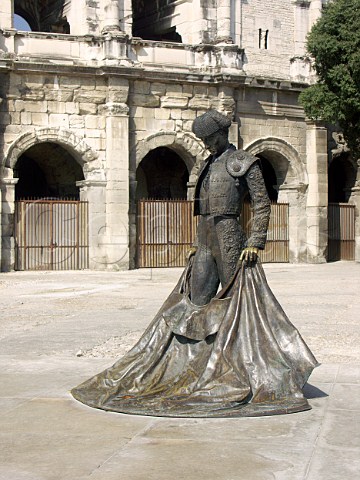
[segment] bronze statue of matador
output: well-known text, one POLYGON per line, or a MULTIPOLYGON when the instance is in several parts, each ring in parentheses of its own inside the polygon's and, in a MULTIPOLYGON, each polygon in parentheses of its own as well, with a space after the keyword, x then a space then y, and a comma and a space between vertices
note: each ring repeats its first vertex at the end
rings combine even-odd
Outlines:
POLYGON ((259 248, 264 250, 270 214, 270 202, 265 185, 258 158, 242 150, 238 150, 228 140, 228 132, 232 120, 215 110, 210 110, 194 120, 193 127, 194 134, 201 139, 211 153, 200 172, 195 189, 194 215, 200 215, 196 245, 190 250, 189 255, 195 255, 191 283, 191 300, 198 305, 206 305, 217 292, 219 281, 224 286, 231 278, 239 261, 256 262, 259 248), (246 194, 249 193, 253 211, 253 218, 250 237, 247 238, 238 220, 246 194))

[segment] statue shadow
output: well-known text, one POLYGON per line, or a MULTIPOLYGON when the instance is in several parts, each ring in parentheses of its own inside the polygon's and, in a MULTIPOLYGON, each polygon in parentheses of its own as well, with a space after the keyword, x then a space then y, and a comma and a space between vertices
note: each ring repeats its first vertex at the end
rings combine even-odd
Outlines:
POLYGON ((328 397, 329 395, 323 391, 316 387, 308 383, 306 383, 303 389, 303 393, 305 397, 305 398, 310 399, 321 398, 328 397))

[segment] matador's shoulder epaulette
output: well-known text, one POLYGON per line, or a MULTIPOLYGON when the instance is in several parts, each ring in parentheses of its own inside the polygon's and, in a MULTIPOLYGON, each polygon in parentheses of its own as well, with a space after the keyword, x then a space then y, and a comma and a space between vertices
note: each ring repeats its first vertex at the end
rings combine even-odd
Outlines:
POLYGON ((251 166, 254 163, 259 159, 253 155, 249 153, 242 150, 236 150, 229 157, 226 161, 226 168, 228 173, 232 176, 236 178, 243 176, 248 170, 251 166))

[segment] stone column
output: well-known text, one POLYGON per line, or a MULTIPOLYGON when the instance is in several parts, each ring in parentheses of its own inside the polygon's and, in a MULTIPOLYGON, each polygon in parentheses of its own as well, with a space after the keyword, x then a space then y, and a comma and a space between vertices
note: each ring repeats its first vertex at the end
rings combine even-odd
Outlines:
POLYGON ((99 2, 94 1, 82 0, 76 0, 71 2, 68 8, 67 13, 67 19, 70 25, 71 34, 76 35, 96 35, 100 33, 98 16, 99 14, 99 2))
POLYGON ((92 180, 85 180, 76 182, 76 186, 80 188, 80 200, 89 202, 88 228, 89 238, 89 269, 105 269, 107 266, 106 243, 103 241, 106 230, 106 181, 92 180))
POLYGON ((232 34, 232 0, 218 0, 217 17, 217 43, 233 43, 232 34))
POLYGON ((104 5, 104 9, 105 15, 102 28, 102 33, 115 32, 120 32, 120 17, 119 4, 119 0, 106 0, 104 5))
POLYGON ((322 263, 326 261, 328 238, 328 218, 327 214, 328 204, 328 177, 327 172, 328 166, 327 143, 327 129, 313 122, 307 121, 306 144, 307 169, 309 182, 306 205, 307 229, 307 260, 311 263, 322 263))
POLYGON ((322 14, 322 0, 311 0, 309 11, 309 31, 311 28, 321 16, 322 14))
POLYGON ((132 36, 132 25, 133 21, 132 4, 132 0, 120 0, 120 20, 121 28, 127 36, 132 36))
POLYGON ((15 187, 18 181, 18 178, 6 178, 1 180, 0 184, 1 194, 1 207, 0 205, 1 223, 1 271, 7 271, 14 270, 15 266, 15 250, 14 227, 15 197, 15 187))
POLYGON ((306 262, 307 260, 306 236, 307 226, 307 219, 303 213, 305 210, 305 194, 307 186, 303 184, 284 184, 279 187, 279 196, 278 201, 290 204, 289 205, 289 221, 288 225, 289 239, 289 262, 292 263, 306 262))
POLYGON ((113 270, 125 269, 129 268, 129 123, 128 108, 125 103, 117 103, 109 102, 104 112, 106 116, 106 175, 107 179, 106 200, 106 236, 107 268, 113 270))
POLYGON ((360 186, 356 186, 351 189, 351 195, 349 203, 355 205, 355 261, 360 262, 360 186))
POLYGON ((14 4, 14 0, 1 0, 0 5, 0 28, 3 29, 9 29, 13 28, 13 24, 14 4))

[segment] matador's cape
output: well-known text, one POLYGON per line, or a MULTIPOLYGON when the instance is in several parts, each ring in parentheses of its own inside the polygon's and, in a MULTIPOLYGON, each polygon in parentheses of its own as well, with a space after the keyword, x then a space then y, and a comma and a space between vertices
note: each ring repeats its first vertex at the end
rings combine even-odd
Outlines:
POLYGON ((191 268, 191 261, 186 268, 178 283, 136 345, 111 367, 91 378, 71 391, 76 399, 89 406, 105 410, 132 414, 177 417, 229 417, 270 415, 296 412, 309 409, 309 405, 302 392, 302 388, 317 362, 297 330, 288 319, 269 287, 261 265, 239 267, 230 283, 207 305, 200 307, 191 303, 188 292, 188 285, 191 268))

